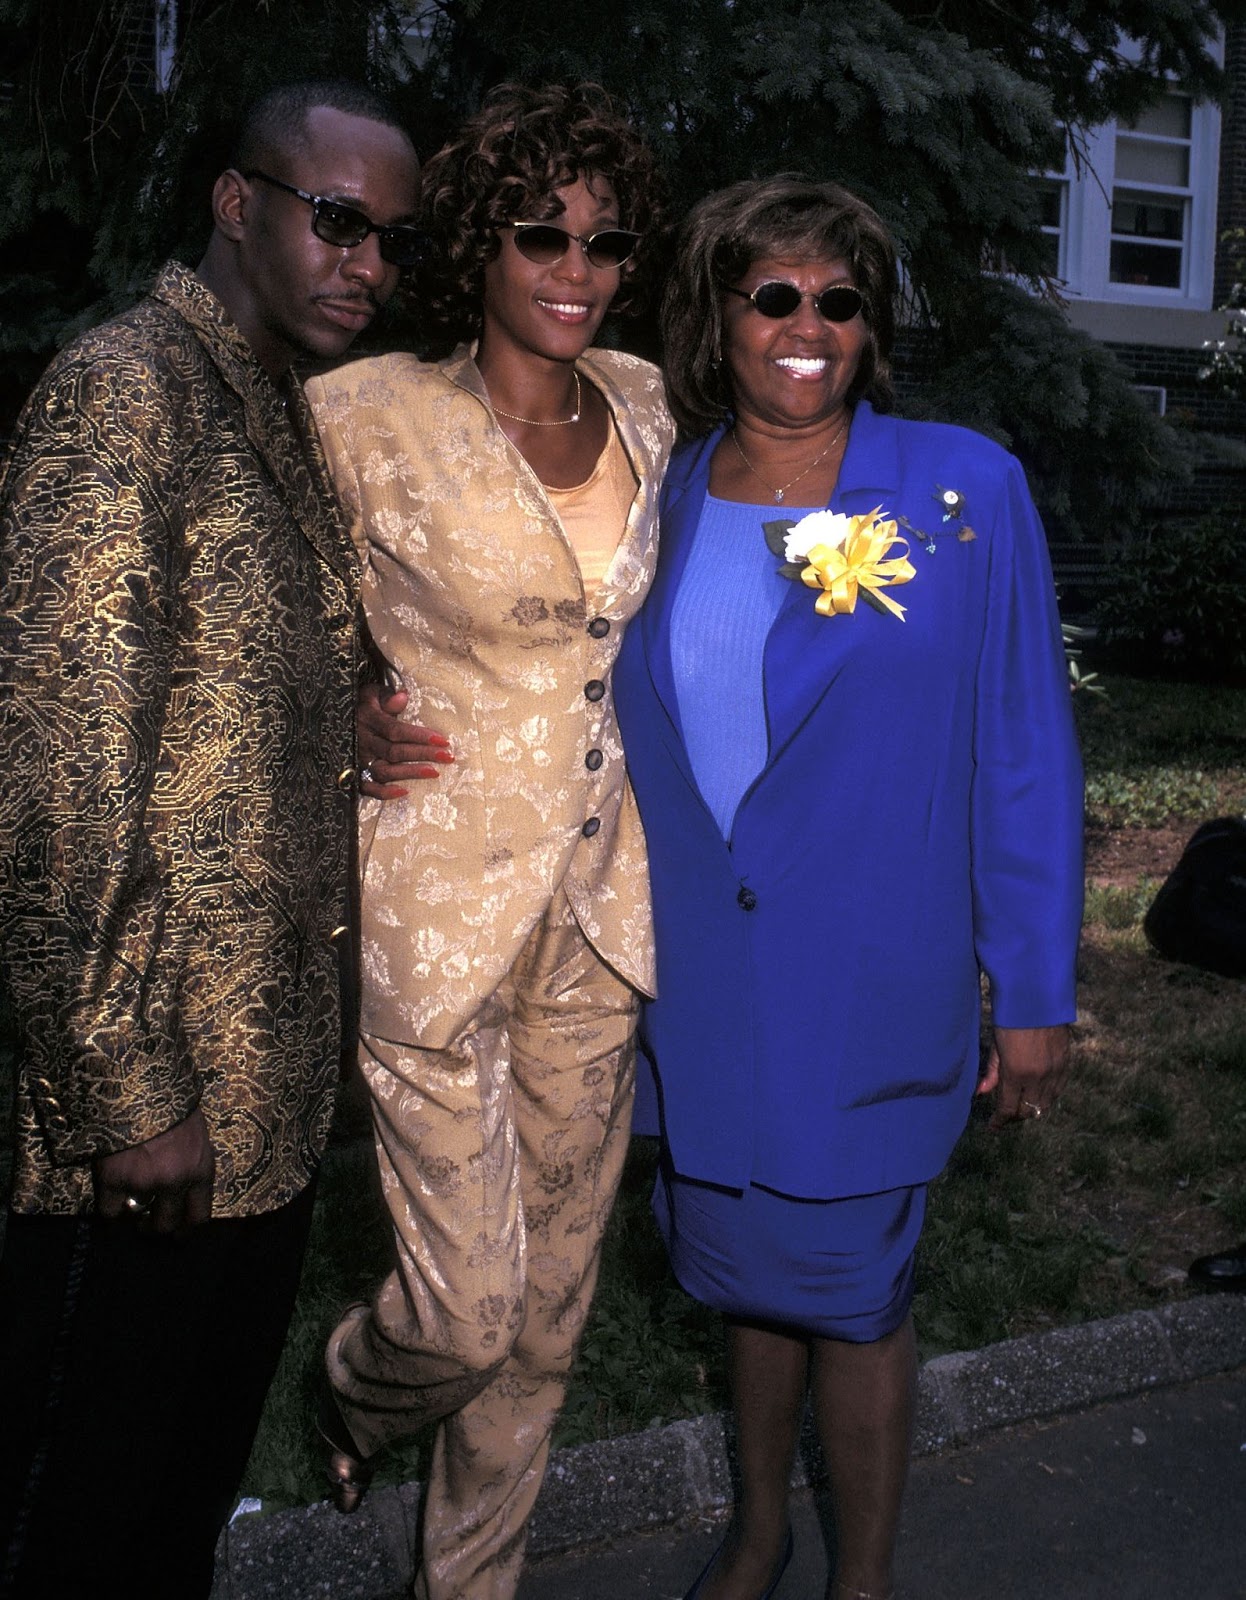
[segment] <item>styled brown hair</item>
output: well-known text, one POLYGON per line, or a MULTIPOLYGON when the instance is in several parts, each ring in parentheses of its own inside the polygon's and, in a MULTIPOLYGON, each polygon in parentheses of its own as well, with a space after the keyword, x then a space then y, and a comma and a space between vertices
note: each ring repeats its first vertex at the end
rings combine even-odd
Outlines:
POLYGON ((493 90, 456 137, 426 163, 422 177, 422 225, 431 237, 431 258, 418 276, 417 313, 430 354, 443 354, 457 343, 477 336, 481 330, 484 267, 501 249, 497 228, 515 221, 556 221, 560 210, 555 191, 582 178, 608 180, 619 202, 619 226, 642 234, 636 252, 621 270, 621 285, 612 310, 625 313, 641 308, 658 248, 662 209, 660 177, 652 154, 603 89, 593 84, 532 88, 504 83, 493 90))
POLYGON ((768 178, 743 180, 707 196, 692 209, 681 228, 661 310, 666 383, 671 409, 682 432, 694 436, 708 432, 732 412, 730 377, 722 360, 722 285, 735 286, 755 261, 767 256, 797 263, 834 259, 847 262, 863 298, 863 317, 870 337, 847 395, 849 402, 865 397, 883 411, 891 406, 890 357, 894 342, 897 277, 895 246, 881 219, 865 203, 835 183, 814 181, 797 174, 780 174, 768 178))

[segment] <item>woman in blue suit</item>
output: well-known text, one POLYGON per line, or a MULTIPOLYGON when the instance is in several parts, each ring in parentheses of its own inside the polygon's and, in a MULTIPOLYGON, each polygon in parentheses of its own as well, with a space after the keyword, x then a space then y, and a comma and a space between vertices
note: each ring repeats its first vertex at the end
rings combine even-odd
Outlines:
POLYGON ((756 1600, 773 1592, 791 1553, 786 1491, 807 1385, 828 1464, 839 1530, 833 1600, 883 1600, 891 1594, 893 1546, 909 1452, 916 1363, 909 1305, 926 1192, 963 1127, 974 1090, 995 1090, 994 1125, 1045 1115, 1065 1079, 1081 901, 1081 775, 1045 539, 1018 463, 995 443, 963 429, 887 416, 895 286, 894 248, 876 215, 838 186, 785 177, 740 183, 701 202, 686 224, 664 309, 668 396, 686 439, 664 481, 658 577, 615 667, 615 697, 651 855, 660 989, 644 1024, 657 1072, 666 1160, 655 1203, 678 1278, 692 1294, 725 1312, 743 1494, 725 1542, 690 1593, 700 1600, 756 1600), (990 1067, 979 1083, 980 972, 988 977, 995 1032, 990 1067))

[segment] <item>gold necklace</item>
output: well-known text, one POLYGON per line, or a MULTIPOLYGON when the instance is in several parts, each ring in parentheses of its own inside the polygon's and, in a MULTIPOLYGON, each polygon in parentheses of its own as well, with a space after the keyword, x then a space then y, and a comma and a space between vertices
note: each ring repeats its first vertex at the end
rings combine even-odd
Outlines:
POLYGON ((831 453, 845 432, 848 422, 847 415, 825 449, 794 477, 777 488, 767 482, 752 464, 739 441, 734 425, 730 436, 745 466, 774 497, 775 503, 782 503, 786 492, 805 477, 831 453))
POLYGON ((529 426, 544 427, 557 427, 576 423, 580 420, 581 410, 581 385, 578 372, 573 367, 573 376, 575 387, 575 399, 573 413, 569 417, 552 421, 542 421, 521 416, 503 410, 490 401, 494 414, 529 426))

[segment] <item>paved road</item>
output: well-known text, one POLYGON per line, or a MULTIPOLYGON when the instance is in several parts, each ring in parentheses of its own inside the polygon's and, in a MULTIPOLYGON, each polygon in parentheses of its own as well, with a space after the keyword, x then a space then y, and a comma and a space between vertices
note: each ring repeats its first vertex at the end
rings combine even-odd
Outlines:
MULTIPOLYGON (((915 1461, 903 1520, 896 1600, 1246 1600, 1246 1368, 1237 1373, 1100 1406, 1080 1415, 1003 1430, 984 1441, 915 1461)), ((546 1558, 533 1563, 519 1593, 527 1600, 679 1600, 722 1534, 709 1520, 676 1531, 630 1537, 609 1550, 546 1558)), ((825 1583, 825 1506, 804 1490, 796 1503, 797 1554, 775 1600, 821 1600, 825 1583)))
MULTIPOLYGON (((914 1463, 897 1561, 900 1600, 1246 1600, 1246 1296, 1204 1297, 934 1360, 921 1373, 914 1463)), ((721 1537, 721 1518, 731 1500, 730 1440, 721 1418, 705 1417, 555 1454, 538 1503, 522 1600, 679 1600, 721 1537)), ((419 1494, 417 1484, 372 1490, 356 1517, 342 1518, 325 1505, 237 1520, 222 1538, 213 1600, 393 1600, 410 1592, 419 1494)), ((823 1600, 826 1566, 826 1507, 799 1476, 796 1509, 797 1555, 775 1600, 823 1600)))

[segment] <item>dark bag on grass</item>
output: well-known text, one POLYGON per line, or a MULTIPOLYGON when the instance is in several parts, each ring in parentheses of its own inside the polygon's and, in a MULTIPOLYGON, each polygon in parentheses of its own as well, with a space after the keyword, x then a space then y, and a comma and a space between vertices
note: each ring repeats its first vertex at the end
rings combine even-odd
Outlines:
POLYGON ((1227 976, 1246 976, 1246 819, 1230 816, 1205 823, 1191 836, 1177 865, 1160 888, 1144 919, 1144 930, 1151 945, 1164 958, 1190 964, 1227 976))

